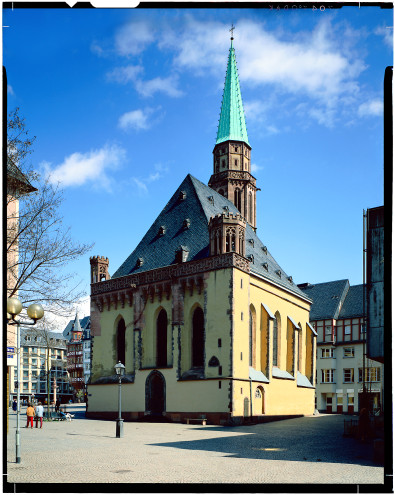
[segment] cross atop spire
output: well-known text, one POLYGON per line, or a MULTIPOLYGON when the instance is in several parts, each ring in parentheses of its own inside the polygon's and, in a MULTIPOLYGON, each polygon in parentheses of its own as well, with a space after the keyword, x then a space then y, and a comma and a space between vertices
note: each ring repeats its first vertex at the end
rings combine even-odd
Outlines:
POLYGON ((233 25, 233 24, 232 22, 232 26, 230 30, 229 30, 231 33, 231 38, 229 39, 233 40, 234 39, 233 34, 233 32, 235 28, 233 25))

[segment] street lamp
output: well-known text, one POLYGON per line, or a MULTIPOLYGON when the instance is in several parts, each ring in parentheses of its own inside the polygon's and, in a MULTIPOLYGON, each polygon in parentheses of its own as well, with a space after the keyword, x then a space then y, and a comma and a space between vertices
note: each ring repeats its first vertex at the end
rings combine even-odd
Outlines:
POLYGON ((119 380, 119 395, 118 404, 119 412, 116 424, 116 438, 122 438, 123 436, 123 420, 121 416, 121 384, 122 376, 124 375, 125 371, 125 367, 120 361, 114 367, 119 380))
POLYGON ((44 316, 44 310, 40 304, 31 304, 27 309, 27 314, 33 321, 33 322, 21 320, 15 320, 15 317, 22 311, 23 307, 21 301, 15 297, 7 298, 7 325, 17 325, 17 382, 18 386, 17 391, 17 416, 16 439, 16 463, 21 463, 20 450, 20 324, 27 325, 35 325, 37 321, 44 316))

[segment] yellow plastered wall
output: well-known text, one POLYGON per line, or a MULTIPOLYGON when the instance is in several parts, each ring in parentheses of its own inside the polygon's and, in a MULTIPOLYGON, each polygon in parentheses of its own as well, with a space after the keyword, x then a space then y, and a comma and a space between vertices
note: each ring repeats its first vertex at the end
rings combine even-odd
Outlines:
POLYGON ((126 307, 118 310, 112 309, 108 312, 105 308, 100 315, 100 320, 101 334, 93 337, 92 382, 103 376, 110 376, 115 374, 114 366, 117 362, 117 336, 116 332, 118 323, 121 317, 125 320, 126 329, 125 338, 125 372, 129 373, 133 372, 133 308, 126 307))
MULTIPOLYGON (((287 340, 289 324, 293 328, 288 316, 301 324, 301 371, 305 371, 306 357, 311 351, 306 345, 306 329, 309 318, 310 303, 253 275, 248 275, 235 268, 233 284, 234 301, 233 312, 234 322, 233 326, 234 338, 233 352, 234 368, 234 377, 249 380, 249 311, 251 304, 256 310, 256 330, 254 343, 256 359, 256 370, 267 374, 267 320, 268 316, 261 303, 266 305, 274 316, 278 311, 281 321, 281 329, 280 340, 278 344, 280 357, 279 362, 280 369, 285 371, 290 368, 292 353, 295 353, 295 380, 278 379, 267 376, 271 383, 263 384, 265 414, 271 415, 284 414, 314 414, 314 389, 297 387, 296 380, 296 360, 295 337, 287 340)), ((255 390, 259 384, 252 382, 252 396, 248 381, 234 381, 233 383, 233 406, 232 414, 237 416, 245 414, 245 398, 253 402, 253 408, 255 403, 262 404, 262 399, 255 397, 255 390)), ((270 349, 268 366, 272 367, 272 358, 270 349)), ((270 341, 272 342, 273 325, 270 325, 270 341)))
POLYGON ((206 377, 229 376, 231 371, 231 358, 230 354, 231 342, 231 330, 232 316, 230 312, 231 302, 230 298, 232 294, 232 269, 223 269, 210 272, 206 282, 205 297, 205 314, 206 318, 205 325, 205 353, 206 357, 205 362, 205 373, 206 377), (219 370, 218 367, 209 367, 208 362, 213 356, 217 357, 222 368, 222 375, 218 374, 219 370), (222 339, 220 348, 218 339, 222 339))

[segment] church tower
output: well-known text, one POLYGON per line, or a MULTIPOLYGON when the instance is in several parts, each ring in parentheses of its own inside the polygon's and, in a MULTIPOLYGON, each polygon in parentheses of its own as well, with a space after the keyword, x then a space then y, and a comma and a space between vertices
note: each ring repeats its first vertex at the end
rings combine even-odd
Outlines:
POLYGON ((233 203, 253 229, 256 230, 256 180, 251 174, 251 148, 248 139, 241 94, 232 35, 226 75, 216 142, 213 152, 213 172, 208 185, 233 203))

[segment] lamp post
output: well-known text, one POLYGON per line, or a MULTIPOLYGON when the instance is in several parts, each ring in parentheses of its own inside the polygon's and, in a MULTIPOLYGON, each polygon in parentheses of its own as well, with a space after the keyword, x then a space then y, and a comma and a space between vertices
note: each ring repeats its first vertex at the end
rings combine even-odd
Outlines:
POLYGON ((124 375, 125 371, 125 366, 119 361, 117 365, 114 367, 119 380, 119 386, 118 407, 119 411, 118 412, 118 417, 116 421, 116 438, 122 438, 123 436, 123 420, 121 416, 121 384, 122 376, 124 375))
POLYGON ((33 322, 20 320, 15 320, 15 318, 23 309, 21 301, 15 297, 7 298, 7 325, 17 325, 17 382, 18 386, 17 391, 17 416, 16 439, 16 463, 21 463, 20 448, 20 324, 27 325, 35 325, 37 321, 44 316, 44 310, 40 304, 31 304, 27 309, 27 314, 29 318, 33 320, 33 322))

